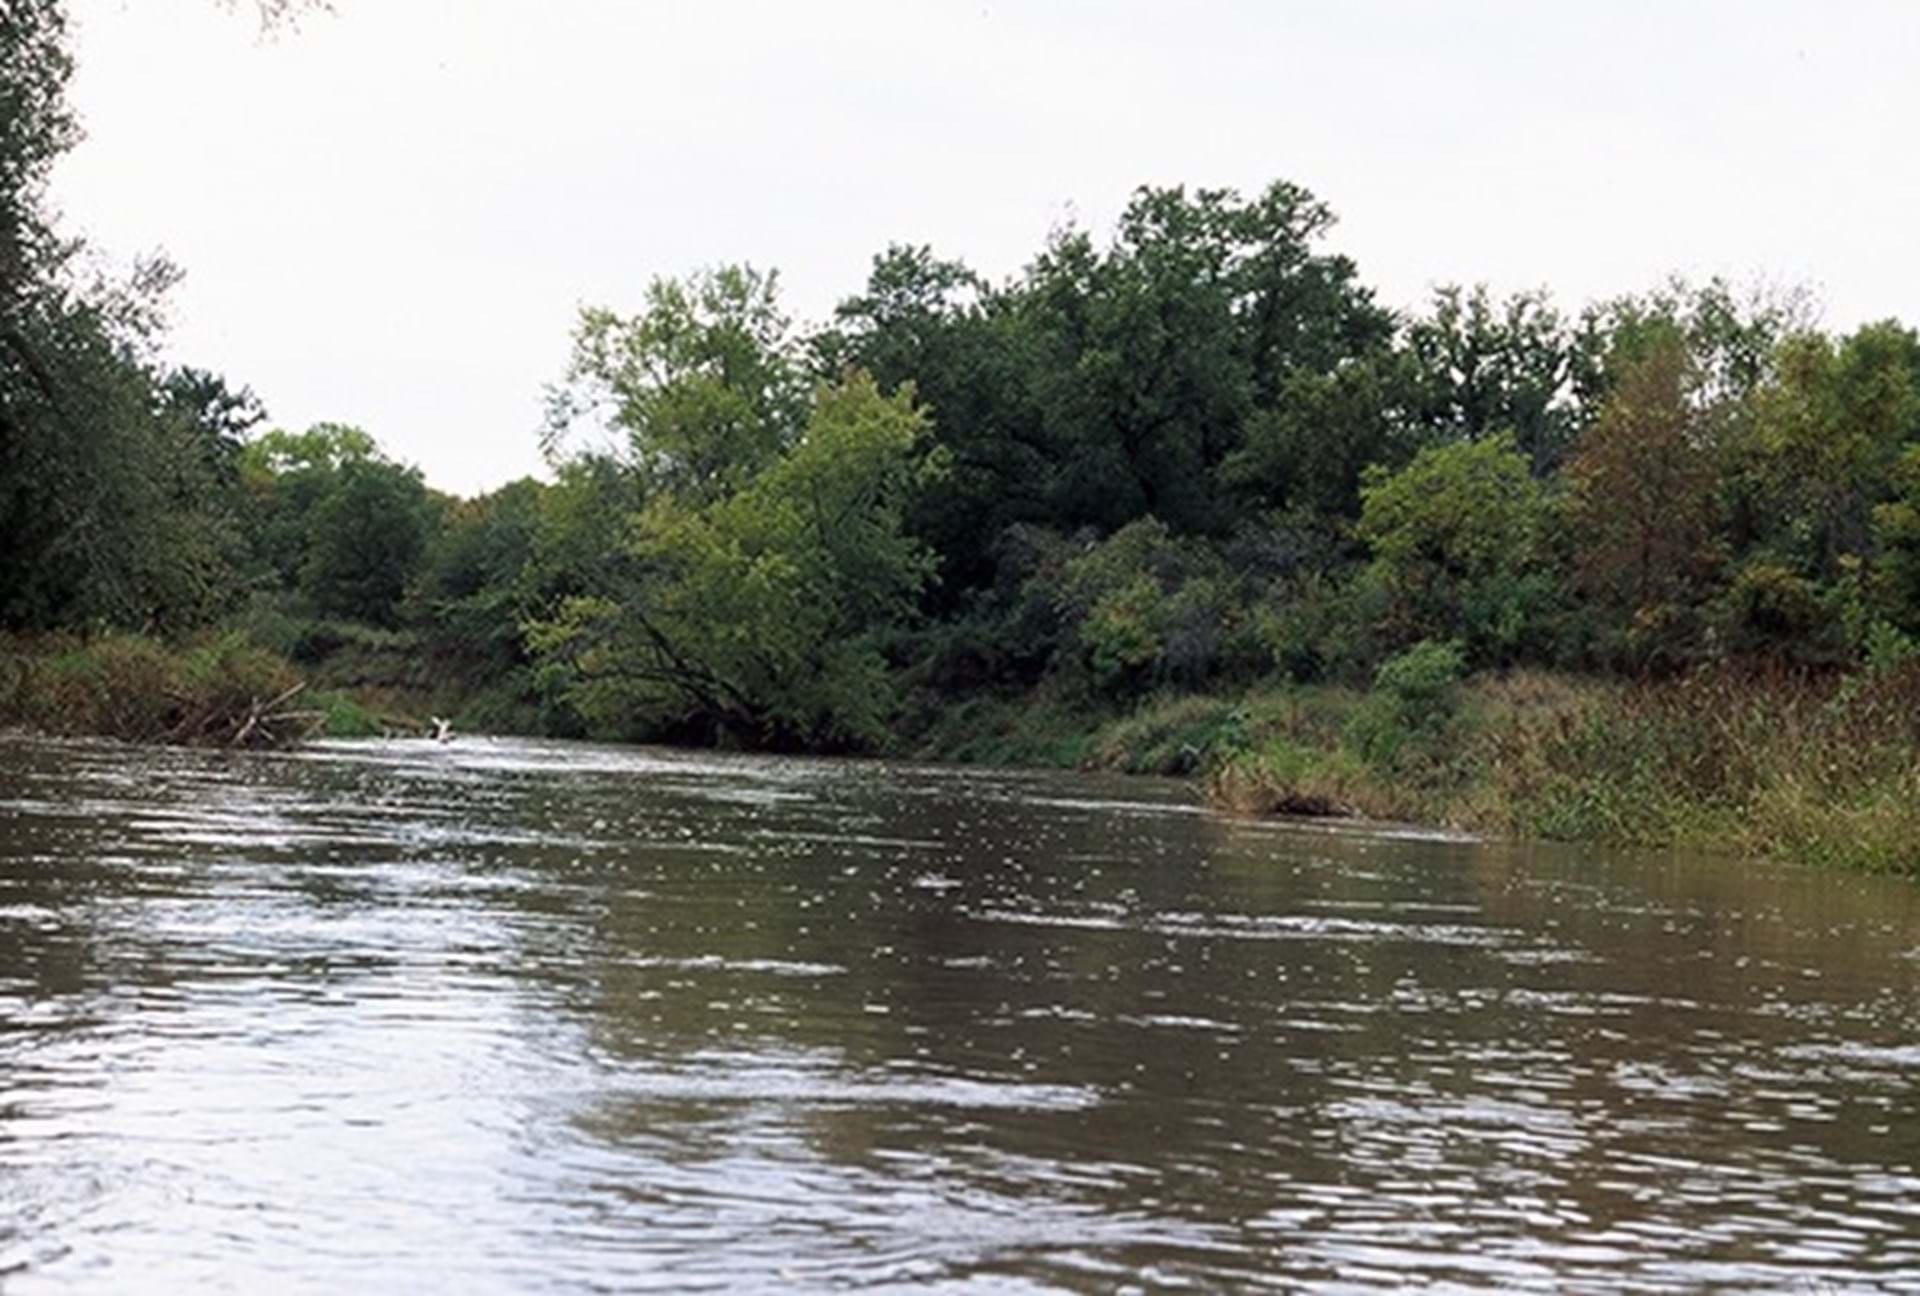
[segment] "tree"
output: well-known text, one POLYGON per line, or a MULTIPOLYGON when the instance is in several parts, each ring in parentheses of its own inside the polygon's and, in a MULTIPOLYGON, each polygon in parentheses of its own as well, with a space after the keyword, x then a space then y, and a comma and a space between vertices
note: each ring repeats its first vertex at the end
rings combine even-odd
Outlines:
POLYGON ((323 422, 298 433, 273 428, 247 444, 240 455, 239 472, 245 495, 246 522, 254 553, 254 583, 290 592, 299 588, 311 545, 315 512, 348 465, 375 459, 380 452, 372 437, 358 428, 323 422))
POLYGON ((1576 423, 1572 381, 1575 359, 1571 332, 1544 292, 1519 293, 1496 305, 1484 284, 1467 291, 1452 285, 1436 290, 1431 314, 1408 325, 1403 342, 1413 368, 1412 420, 1427 441, 1471 438, 1503 430, 1511 433, 1537 476, 1555 468, 1571 440, 1576 423))
POLYGON ((1367 575, 1388 593, 1393 640, 1407 645, 1422 639, 1464 639, 1470 657, 1479 664, 1504 664, 1539 648, 1540 626, 1558 591, 1544 560, 1544 535, 1549 519, 1549 499, 1510 437, 1504 435, 1426 448, 1397 473, 1374 467, 1365 476, 1359 532, 1374 555, 1367 575))
POLYGON ((44 186, 53 162, 79 139, 79 127, 65 100, 65 88, 74 67, 66 46, 66 17, 61 0, 6 0, 0 11, 0 322, 9 351, 20 350, 16 320, 10 318, 61 257, 42 204, 44 186))
POLYGON ((1761 549, 1810 580, 1829 584, 1839 577, 1844 561, 1863 559, 1871 547, 1871 512, 1888 494, 1894 464, 1906 444, 1920 436, 1920 337, 1893 321, 1867 325, 1839 342, 1811 330, 1787 337, 1777 346, 1769 378, 1752 392, 1733 450, 1736 541, 1742 548, 1761 549))
POLYGON ((315 505, 308 520, 308 540, 300 575, 301 589, 318 613, 385 627, 397 626, 402 603, 426 548, 431 522, 429 496, 417 470, 374 457, 348 461, 315 505))
POLYGON ((80 135, 64 93, 72 68, 64 7, 55 0, 6 0, 0 7, 0 544, 9 559, 0 570, 0 628, 116 627, 177 630, 225 611, 235 597, 234 444, 244 398, 218 412, 205 402, 221 382, 210 375, 166 370, 157 359, 159 300, 178 273, 162 259, 141 263, 123 282, 82 275, 79 241, 60 237, 43 201, 50 166, 80 135))
POLYGON ((995 575, 994 543, 1012 525, 1046 521, 1064 453, 1028 395, 1032 376, 1020 323, 1007 293, 995 291, 963 264, 938 258, 930 248, 895 245, 874 258, 865 290, 838 305, 833 326, 813 338, 814 366, 822 380, 834 381, 850 367, 868 371, 884 391, 911 381, 931 420, 933 440, 943 451, 950 469, 939 490, 919 493, 910 510, 907 529, 940 557, 941 577, 927 589, 934 611, 952 612, 970 591, 991 583, 995 575))
POLYGON ((1333 221, 1330 211, 1300 187, 1278 182, 1250 201, 1229 190, 1140 189, 1123 214, 1112 247, 1103 255, 1077 230, 1060 234, 1028 271, 1017 293, 1042 423, 1057 437, 1061 462, 1053 514, 1058 523, 1114 529, 1139 516, 1154 514, 1178 532, 1225 533, 1234 520, 1216 473, 1243 441, 1249 417, 1274 406, 1300 374, 1325 374, 1385 343, 1392 321, 1357 284, 1351 261, 1315 250, 1333 221))
POLYGON ((626 548, 631 566, 600 590, 568 598, 533 633, 533 643, 548 665, 568 672, 570 700, 601 730, 723 738, 759 746, 850 746, 880 740, 892 690, 875 633, 911 611, 912 600, 932 570, 932 556, 903 530, 910 495, 932 467, 918 453, 927 422, 909 387, 884 396, 870 378, 856 372, 837 386, 818 389, 801 436, 730 493, 656 491, 634 517, 626 548))
POLYGON ((159 385, 166 413, 180 422, 199 449, 210 471, 223 487, 237 486, 248 433, 267 418, 264 406, 250 388, 233 389, 221 375, 191 367, 180 367, 166 374, 159 385))
POLYGON ((298 597, 314 613, 390 627, 399 623, 403 601, 420 570, 438 513, 417 469, 389 460, 365 430, 323 422, 297 434, 275 428, 247 444, 240 457, 240 474, 247 498, 248 522, 258 565, 257 582, 298 597))
POLYGON ((1627 665, 1646 666, 1680 660, 1697 650, 1698 607, 1723 559, 1717 540, 1719 519, 1715 455, 1720 407, 1709 402, 1704 376, 1683 333, 1670 327, 1633 338, 1627 354, 1609 361, 1616 376, 1599 414, 1582 434, 1565 469, 1576 588, 1613 629, 1614 651, 1627 665))
POLYGON ((1693 399, 1702 407, 1724 408, 1736 404, 1768 378, 1780 341, 1807 328, 1811 307, 1805 293, 1757 288, 1743 294, 1719 277, 1698 286, 1676 277, 1653 291, 1598 303, 1585 310, 1574 332, 1571 380, 1586 421, 1597 415, 1615 383, 1650 351, 1667 347, 1677 335, 1691 360, 1693 399))
POLYGON ((1890 623, 1910 633, 1920 633, 1920 443, 1906 447, 1893 472, 1893 498, 1874 507, 1873 526, 1877 549, 1873 575, 1873 590, 1882 616, 1890 623))
POLYGON ((737 489, 797 436, 806 390, 789 321, 778 305, 778 276, 745 266, 724 266, 683 280, 657 279, 648 287, 644 312, 628 319, 601 307, 584 310, 575 332, 573 356, 565 380, 550 390, 545 437, 550 459, 563 459, 566 439, 583 423, 601 420, 624 439, 615 449, 649 490, 667 490, 685 499, 715 500, 737 489))
POLYGON ((467 663, 466 675, 499 678, 528 664, 523 627, 536 601, 536 556, 548 486, 526 477, 474 499, 454 502, 430 542, 410 598, 413 613, 438 656, 467 663))
POLYGON ((1296 370, 1282 385, 1272 406, 1252 413, 1243 424, 1243 443, 1224 457, 1217 475, 1220 484, 1252 508, 1348 519, 1358 517, 1362 475, 1369 466, 1396 467, 1404 463, 1421 443, 1410 432, 1404 413, 1410 400, 1411 377, 1403 357, 1381 349, 1342 364, 1327 374, 1296 370))
POLYGON ((0 542, 9 558, 0 571, 0 626, 26 629, 111 625, 140 629, 176 629, 204 620, 229 604, 234 588, 228 560, 235 548, 230 535, 233 501, 200 423, 168 400, 137 310, 115 294, 45 283, 13 302, 0 339, 0 542))

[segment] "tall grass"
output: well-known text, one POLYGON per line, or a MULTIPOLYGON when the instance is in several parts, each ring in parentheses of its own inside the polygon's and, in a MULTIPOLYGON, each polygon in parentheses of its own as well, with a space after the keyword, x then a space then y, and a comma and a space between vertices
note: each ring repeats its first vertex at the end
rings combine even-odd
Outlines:
POLYGON ((98 735, 134 741, 210 745, 272 745, 300 739, 317 727, 320 717, 294 705, 302 680, 284 660, 236 635, 211 636, 175 648, 139 634, 110 634, 88 640, 61 638, 0 641, 0 722, 58 735, 98 735))
POLYGON ((1839 679, 1712 670, 1680 680, 1621 689, 1605 706, 1587 706, 1542 729, 1518 727, 1496 736, 1492 783, 1505 828, 1533 837, 1707 847, 1920 876, 1920 662, 1887 669, 1839 679))
POLYGON ((1347 814, 1422 821, 1509 836, 1724 851, 1920 877, 1920 662, 1839 678, 1720 668, 1673 680, 1630 685, 1526 673, 1464 681, 1439 715, 1408 716, 1380 694, 1305 697, 1291 709, 1269 706, 1239 746, 1218 752, 1206 771, 1209 794, 1220 805, 1243 811, 1347 814))

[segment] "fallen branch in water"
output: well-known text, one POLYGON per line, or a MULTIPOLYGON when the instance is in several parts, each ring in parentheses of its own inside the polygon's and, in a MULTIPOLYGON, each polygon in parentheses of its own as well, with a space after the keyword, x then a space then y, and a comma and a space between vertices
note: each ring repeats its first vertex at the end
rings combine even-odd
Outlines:
POLYGON ((325 712, 287 709, 286 705, 306 687, 305 681, 297 682, 262 702, 256 694, 249 697, 244 711, 237 711, 223 699, 197 701, 174 691, 168 695, 187 711, 164 735, 164 741, 171 743, 239 747, 266 747, 279 746, 311 737, 325 719, 325 712))
POLYGON ((92 640, 53 637, 36 642, 0 637, 0 721, 52 734, 91 734, 138 742, 257 748, 289 745, 314 736, 328 722, 326 711, 295 708, 306 686, 285 661, 231 634, 178 647, 132 635, 111 635, 92 640))
MULTIPOLYGON (((283 706, 306 687, 305 681, 299 681, 262 705, 255 699, 244 722, 234 734, 228 745, 238 747, 252 745, 269 746, 287 742, 287 735, 275 732, 275 726, 286 726, 300 716, 315 716, 312 712, 302 713, 283 710, 283 706)), ((311 724, 308 731, 299 736, 310 736, 311 724)))

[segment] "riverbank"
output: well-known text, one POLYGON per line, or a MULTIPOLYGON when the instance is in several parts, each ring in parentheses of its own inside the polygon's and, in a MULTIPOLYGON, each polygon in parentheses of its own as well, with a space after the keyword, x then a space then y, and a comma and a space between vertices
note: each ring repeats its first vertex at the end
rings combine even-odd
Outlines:
POLYGON ((235 633, 211 634, 172 644, 139 634, 110 634, 87 639, 64 635, 0 639, 0 725, 62 736, 98 736, 136 742, 199 746, 270 747, 291 745, 326 731, 351 732, 362 709, 344 694, 316 689, 286 660, 235 633))
POLYGON ((1351 816, 1453 827, 1499 837, 1711 851, 1920 878, 1920 670, 1915 664, 1825 679, 1716 670, 1668 681, 1635 684, 1530 671, 1449 680, 1445 663, 1426 662, 1360 690, 1331 686, 1262 686, 1236 695, 1156 697, 1125 714, 1091 714, 1036 697, 965 703, 931 729, 914 754, 929 758, 1066 766, 1199 777, 1214 805, 1241 813, 1351 816))
MULTIPOLYGON (((1643 684, 1532 671, 1464 677, 1451 648, 1428 644, 1387 663, 1370 688, 1269 683, 1220 694, 1163 694, 1125 708, 1042 687, 1026 694, 927 698, 899 717, 894 754, 961 764, 1095 769, 1198 779, 1211 803, 1236 813, 1319 815, 1420 823, 1501 837, 1711 851, 1920 878, 1920 661, 1825 677, 1719 669, 1643 684)), ((136 635, 0 641, 0 724, 59 734, 200 745, 281 745, 312 737, 421 732, 430 713, 450 714, 464 731, 542 733, 539 714, 430 669, 400 636, 359 629, 300 663, 231 632, 172 645, 136 635)))

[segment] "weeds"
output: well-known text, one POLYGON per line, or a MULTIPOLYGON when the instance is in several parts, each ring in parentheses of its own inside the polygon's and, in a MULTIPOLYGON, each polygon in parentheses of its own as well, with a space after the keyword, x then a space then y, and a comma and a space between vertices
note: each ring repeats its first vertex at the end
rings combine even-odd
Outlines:
POLYGON ((1340 698, 1302 689, 1291 706, 1266 705, 1242 748, 1223 753, 1206 770, 1206 787, 1215 803, 1240 811, 1407 818, 1516 837, 1717 850, 1920 877, 1920 661, 1901 660, 1847 679, 1721 669, 1632 686, 1531 673, 1482 678, 1409 694, 1385 668, 1369 694, 1340 698), (1344 710, 1345 720, 1331 728, 1325 719, 1344 710))
POLYGON ((0 721, 54 734, 111 736, 133 741, 204 745, 271 746, 299 740, 317 730, 322 714, 296 706, 304 683, 283 660, 235 635, 209 637, 175 648, 142 636, 119 634, 89 640, 8 641, 0 650, 6 666, 0 677, 0 721))

